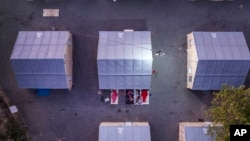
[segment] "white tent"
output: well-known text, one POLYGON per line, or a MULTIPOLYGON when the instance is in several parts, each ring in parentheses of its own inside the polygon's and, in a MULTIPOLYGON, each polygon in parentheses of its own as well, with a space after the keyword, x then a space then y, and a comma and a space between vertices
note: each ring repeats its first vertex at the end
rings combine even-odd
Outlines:
POLYGON ((99 87, 101 89, 150 89, 151 85, 152 65, 152 60, 153 62, 152 56, 151 35, 149 31, 134 31, 130 32, 116 31, 100 31, 99 34, 98 55, 97 56, 98 71, 99 87))
POLYGON ((149 122, 102 122, 99 127, 99 137, 98 141, 151 141, 150 127, 148 123, 149 122))
POLYGON ((187 35, 187 71, 187 88, 195 90, 217 90, 221 89, 222 85, 226 84, 238 87, 238 86, 243 85, 249 70, 250 64, 250 55, 249 50, 242 32, 193 32, 187 35))
POLYGON ((67 31, 20 31, 17 38, 15 45, 10 58, 18 84, 21 88, 54 89, 71 89, 72 85, 72 67, 73 63, 72 58, 72 35, 67 31))

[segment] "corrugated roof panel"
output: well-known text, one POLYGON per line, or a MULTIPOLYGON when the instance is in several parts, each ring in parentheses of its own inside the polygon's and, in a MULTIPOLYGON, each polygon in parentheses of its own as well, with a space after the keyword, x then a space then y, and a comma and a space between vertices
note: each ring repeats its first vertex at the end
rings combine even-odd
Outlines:
POLYGON ((118 37, 117 32, 108 32, 108 44, 106 45, 117 45, 118 43, 117 44, 117 39, 118 37))
POLYGON ((134 84, 134 88, 136 89, 138 89, 142 88, 142 76, 138 76, 134 75, 133 77, 134 81, 133 80, 134 84))
POLYGON ((186 127, 184 128, 185 132, 185 141, 214 141, 215 137, 215 135, 211 135, 204 133, 207 131, 207 127, 186 127))
POLYGON ((41 45, 43 36, 43 33, 41 32, 36 32, 36 35, 34 39, 33 45, 41 45))
POLYGON ((19 57, 19 59, 23 58, 24 59, 31 58, 29 57, 32 49, 32 46, 28 45, 24 47, 19 57))
MULTIPOLYGON (((39 57, 40 51, 41 46, 39 45, 33 45, 35 46, 30 46, 30 53, 29 58, 34 59, 32 58, 37 58, 38 55, 39 57)), ((27 47, 26 48, 27 50, 27 47)))
POLYGON ((42 45, 49 45, 51 40, 52 34, 52 32, 50 31, 44 31, 43 34, 42 45))
POLYGON ((119 89, 123 89, 125 86, 125 81, 126 83, 125 78, 127 76, 116 76, 116 78, 117 82, 116 80, 117 85, 116 88, 119 89))
POLYGON ((108 127, 103 126, 99 126, 99 137, 98 135, 99 140, 97 141, 108 141, 108 127))
POLYGON ((134 84, 133 77, 132 75, 128 76, 125 76, 125 80, 124 78, 125 84, 125 89, 133 89, 134 88, 134 84))
POLYGON ((15 44, 18 45, 24 45, 25 44, 28 32, 20 31, 19 31, 17 39, 15 44))
POLYGON ((199 35, 202 37, 202 40, 205 47, 209 47, 212 46, 211 40, 213 37, 212 38, 213 34, 215 34, 216 37, 216 33, 214 33, 207 34, 203 32, 199 35))
POLYGON ((99 84, 99 88, 102 89, 108 89, 109 87, 109 85, 108 76, 106 76, 98 75, 99 84))
POLYGON ((105 64, 109 61, 105 60, 99 60, 97 61, 98 67, 98 72, 99 76, 101 74, 107 74, 108 73, 107 70, 107 64, 105 64))
POLYGON ((28 86, 31 88, 36 88, 36 81, 34 80, 34 76, 32 75, 22 75, 25 77, 27 85, 28 86))
POLYGON ((230 48, 222 48, 224 55, 224 59, 222 60, 233 60, 234 59, 233 56, 232 52, 230 48))
POLYGON ((133 44, 136 45, 142 45, 142 39, 141 34, 142 36, 141 32, 134 32, 133 39, 133 44))
POLYGON ((214 73, 216 62, 217 61, 207 61, 205 70, 205 74, 208 74, 213 75, 214 73))
POLYGON ((242 32, 193 32, 194 34, 196 47, 197 49, 199 59, 217 59, 228 60, 232 60, 236 59, 237 60, 242 59, 242 55, 243 56, 249 59, 250 55, 244 36, 242 32), (214 51, 215 56, 211 55, 214 51), (205 56, 204 53, 209 54, 209 55, 205 56), (240 55, 238 53, 243 53, 240 55), (220 55, 224 55, 225 56, 220 56, 220 55), (244 52, 242 51, 240 50, 244 50, 244 52), (235 53, 233 52, 238 51, 235 53))
POLYGON ((242 59, 242 55, 240 50, 241 49, 236 46, 232 46, 231 49, 233 53, 234 54, 232 54, 234 59, 237 60, 239 59, 240 61, 242 59))
POLYGON ((125 41, 124 32, 119 32, 118 30, 117 35, 117 36, 116 40, 117 38, 116 42, 117 40, 117 45, 124 45, 125 41))
MULTIPOLYGON (((49 49, 49 46, 47 45, 42 45, 38 48, 40 48, 39 53, 37 57, 38 59, 42 59, 47 58, 47 56, 49 52, 48 53, 49 49)), ((35 56, 34 55, 34 57, 35 57, 35 56)))
POLYGON ((197 55, 199 60, 203 60, 207 59, 207 56, 206 49, 203 44, 198 47, 200 48, 196 48, 197 52, 197 55))
POLYGON ((220 76, 214 76, 210 79, 213 79, 211 81, 212 83, 210 85, 210 89, 215 90, 219 89, 221 88, 217 86, 219 86, 220 78, 220 76))
POLYGON ((202 88, 205 89, 209 89, 210 88, 211 78, 210 76, 202 76, 203 79, 202 84, 202 88))
POLYGON ((111 45, 106 48, 107 52, 107 59, 111 59, 111 60, 115 59, 117 58, 115 57, 120 55, 116 54, 116 46, 111 45))
POLYGON ((65 59, 65 51, 66 45, 57 45, 57 46, 54 58, 65 59))
POLYGON ((53 45, 58 45, 59 40, 60 36, 60 32, 51 32, 52 34, 51 35, 50 44, 53 45))
POLYGON ((242 47, 239 49, 241 53, 241 56, 242 60, 250 60, 250 56, 249 53, 250 55, 248 47, 242 47))
MULTIPOLYGON (((237 43, 237 39, 236 38, 237 34, 232 32, 230 33, 232 34, 225 34, 223 35, 227 36, 228 42, 229 46, 228 44, 229 47, 234 46, 238 45, 236 46, 240 45, 237 43)), ((240 35, 239 34, 239 36, 240 36, 240 35)))
POLYGON ((148 49, 144 49, 150 47, 145 45, 144 44, 142 51, 142 57, 140 57, 144 60, 152 60, 153 59, 152 56, 152 50, 148 49))
POLYGON ((32 73, 29 74, 34 74, 34 75, 42 73, 43 73, 45 72, 41 72, 40 69, 41 67, 45 67, 44 66, 40 66, 39 62, 36 60, 31 60, 30 62, 29 60, 29 65, 32 66, 31 69, 32 73))
POLYGON ((116 67, 115 60, 109 60, 108 62, 107 60, 107 65, 108 65, 107 69, 107 73, 111 74, 111 75, 115 74, 116 70, 116 67))
POLYGON ((61 31, 57 32, 61 35, 59 35, 58 44, 65 45, 66 45, 70 34, 69 33, 68 31, 61 31))
POLYGON ((215 51, 212 46, 209 46, 203 49, 207 50, 206 51, 206 55, 208 60, 211 60, 209 59, 214 60, 212 59, 217 58, 216 55, 215 51))
POLYGON ((133 51, 133 46, 131 45, 124 45, 124 51, 126 60, 127 59, 133 59, 134 56, 133 51))
POLYGON ((98 58, 96 59, 107 59, 107 52, 106 45, 99 45, 98 50, 98 58))
POLYGON ((240 32, 236 34, 235 35, 234 37, 238 46, 247 46, 247 44, 243 33, 241 32, 240 32))
POLYGON ((29 32, 28 33, 26 39, 25 45, 33 45, 36 35, 36 32, 31 31, 29 32))
POLYGON ((17 74, 15 75, 16 77, 16 79, 18 83, 19 87, 26 88, 28 88, 28 85, 26 80, 26 76, 25 75, 21 75, 17 74))
POLYGON ((11 56, 11 59, 16 59, 20 58, 20 57, 22 53, 22 49, 23 51, 24 47, 23 45, 16 45, 13 49, 11 56))
POLYGON ((119 74, 124 74, 125 68, 124 70, 125 64, 124 60, 120 59, 121 60, 115 60, 116 68, 116 72, 119 74))
MULTIPOLYGON (((39 59, 34 61, 37 61, 38 65, 39 63, 40 68, 40 72, 41 72, 45 74, 49 74, 49 70, 48 69, 49 67, 47 63, 48 60, 46 59, 39 59)), ((33 60, 32 59, 32 61, 33 61, 33 60)))
POLYGON ((108 41, 108 32, 104 31, 99 31, 99 37, 98 48, 99 50, 99 46, 102 45, 107 45, 108 41))
POLYGON ((134 32, 124 32, 125 44, 128 45, 132 45, 133 43, 133 39, 134 41, 133 36, 134 32))
POLYGON ((141 135, 142 136, 143 136, 141 130, 143 129, 139 128, 134 128, 133 132, 134 134, 134 140, 137 141, 141 141, 142 139, 141 135))
POLYGON ((123 141, 126 135, 127 136, 128 135, 127 130, 123 127, 118 127, 116 128, 117 132, 116 130, 117 134, 115 135, 117 135, 116 139, 113 141, 123 141))
POLYGON ((144 60, 142 66, 142 70, 143 74, 146 74, 151 75, 152 73, 152 60, 144 60))
POLYGON ((137 46, 134 46, 133 49, 133 59, 138 59, 142 60, 143 59, 142 56, 142 48, 137 46))
POLYGON ((125 132, 126 136, 125 134, 125 139, 120 141, 140 141, 138 140, 134 140, 134 135, 135 135, 133 131, 133 127, 128 126, 124 126, 125 132))
POLYGON ((148 31, 141 31, 141 41, 142 39, 141 43, 144 44, 150 44, 151 46, 151 33, 148 31))
POLYGON ((135 63, 133 65, 134 69, 134 73, 140 74, 143 73, 143 69, 141 68, 143 68, 142 63, 143 65, 143 61, 141 60, 136 60, 132 61, 135 63))
POLYGON ((142 76, 141 90, 142 89, 147 89, 151 87, 151 76, 142 76))
POLYGON ((108 76, 108 79, 109 89, 116 88, 116 82, 117 84, 116 77, 117 76, 113 76, 112 75, 108 76))
POLYGON ((58 45, 50 45, 48 51, 48 53, 47 58, 51 58, 51 59, 55 58, 55 57, 57 50, 58 45))
MULTIPOLYGON (((225 57, 223 50, 223 48, 219 47, 217 48, 216 48, 215 52, 214 52, 217 60, 223 60, 225 57)), ((213 60, 215 60, 214 58, 213 60)))
POLYGON ((231 69, 232 65, 231 66, 231 61, 224 61, 223 64, 222 73, 219 75, 229 75, 231 73, 231 69))
MULTIPOLYGON (((119 59, 119 60, 123 59, 124 61, 125 57, 125 50, 123 45, 117 45, 116 48, 116 53, 115 51, 116 55, 116 58, 114 59, 119 59)), ((106 49, 105 48, 105 50, 106 50, 106 49)))

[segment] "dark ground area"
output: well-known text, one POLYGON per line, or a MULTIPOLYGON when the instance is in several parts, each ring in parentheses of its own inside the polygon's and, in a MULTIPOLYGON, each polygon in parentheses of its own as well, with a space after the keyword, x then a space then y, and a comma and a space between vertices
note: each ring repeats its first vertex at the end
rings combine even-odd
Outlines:
MULTIPOLYGON (((33 141, 98 141, 98 127, 101 121, 148 121, 151 126, 151 131, 152 141, 178 141, 178 123, 181 121, 198 121, 198 119, 205 119, 204 111, 210 103, 211 99, 211 95, 206 92, 186 90, 186 34, 192 31, 243 31, 249 46, 250 44, 250 4, 249 0, 236 0, 232 2, 211 2, 203 0, 196 2, 189 2, 186 0, 117 0, 117 3, 110 0, 76 0, 54 1, 46 2, 43 0, 35 0, 31 3, 24 0, 0 0, 0 83, 6 91, 12 100, 16 104, 27 123, 30 136, 33 141), (158 75, 152 77, 152 87, 150 101, 150 105, 144 106, 126 105, 120 101, 118 106, 113 106, 100 101, 101 97, 97 94, 98 88, 97 67, 96 62, 98 38, 98 31, 103 30, 123 30, 123 29, 146 30, 151 31, 152 37, 152 45, 154 50, 160 50, 166 52, 165 57, 154 56, 153 69, 158 70, 158 75), (49 96, 45 97, 39 97, 30 90, 25 90, 18 88, 14 76, 9 59, 12 50, 19 30, 51 30, 52 26, 59 30, 68 30, 72 32, 74 36, 74 89, 70 92, 67 90, 53 90, 49 96), (42 10, 46 8, 60 8, 60 17, 56 18, 42 18, 42 10), (242 10, 238 7, 241 3, 244 5, 242 10)), ((249 85, 248 79, 246 84, 249 85)))

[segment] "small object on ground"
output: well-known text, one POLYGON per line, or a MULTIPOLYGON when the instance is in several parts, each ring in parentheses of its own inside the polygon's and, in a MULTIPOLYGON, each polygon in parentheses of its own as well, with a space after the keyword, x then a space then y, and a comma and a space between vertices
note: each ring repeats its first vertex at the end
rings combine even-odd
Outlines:
POLYGON ((59 9, 43 9, 43 17, 59 17, 59 9))
POLYGON ((121 112, 121 109, 118 109, 117 112, 121 112))
POLYGON ((156 75, 158 73, 156 72, 158 71, 154 70, 153 69, 152 74, 156 75))
POLYGON ((157 51, 155 54, 155 55, 160 56, 164 56, 165 54, 165 53, 161 51, 157 51))
POLYGON ((98 93, 99 95, 103 94, 101 90, 99 90, 98 93))
POLYGON ((16 113, 17 111, 18 113, 18 110, 16 106, 14 105, 12 106, 10 106, 9 109, 12 114, 16 113))
POLYGON ((241 4, 238 6, 241 11, 243 10, 243 4, 241 4))
POLYGON ((204 122, 204 119, 200 119, 199 117, 198 121, 200 122, 204 122))
POLYGON ((106 102, 108 102, 110 100, 107 96, 104 100, 106 102))
POLYGON ((75 116, 77 116, 77 113, 75 113, 75 116))

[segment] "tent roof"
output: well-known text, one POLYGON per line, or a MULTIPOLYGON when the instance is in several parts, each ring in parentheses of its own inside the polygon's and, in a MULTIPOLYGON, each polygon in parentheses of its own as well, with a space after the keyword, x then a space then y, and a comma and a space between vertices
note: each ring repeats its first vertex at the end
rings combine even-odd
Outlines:
POLYGON ((65 50, 70 33, 69 31, 19 31, 17 39, 14 48, 12 52, 11 59, 49 59, 64 58, 65 50))
POLYGON ((192 126, 194 127, 185 127, 185 133, 186 141, 214 141, 216 136, 214 135, 210 136, 212 135, 207 134, 208 130, 208 127, 196 127, 192 126))
POLYGON ((195 44, 197 51, 199 61, 200 60, 250 60, 250 55, 248 47, 244 36, 242 32, 193 32, 195 44))
POLYGON ((97 59, 111 59, 109 60, 115 59, 113 60, 120 59, 129 59, 148 60, 152 60, 151 32, 147 31, 134 31, 130 32, 122 31, 100 31, 99 33, 99 37, 98 54, 97 59))
POLYGON ((120 122, 114 123, 110 122, 106 123, 104 121, 99 127, 99 141, 151 141, 150 131, 150 127, 148 123, 146 122, 124 122, 126 123, 120 122))

